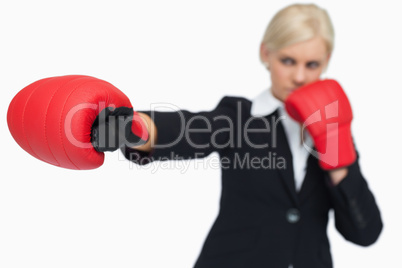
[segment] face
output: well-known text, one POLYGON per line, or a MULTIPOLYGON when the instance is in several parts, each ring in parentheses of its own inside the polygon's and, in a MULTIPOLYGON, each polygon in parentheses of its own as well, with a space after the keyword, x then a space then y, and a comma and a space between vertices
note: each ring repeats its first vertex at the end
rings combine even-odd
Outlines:
POLYGON ((315 38, 288 46, 282 49, 275 51, 269 51, 263 43, 261 46, 261 56, 263 61, 269 64, 269 68, 272 86, 272 92, 275 97, 281 101, 284 101, 291 92, 304 85, 315 81, 319 79, 321 74, 328 63, 330 55, 328 54, 324 40, 319 37, 315 37, 315 38))

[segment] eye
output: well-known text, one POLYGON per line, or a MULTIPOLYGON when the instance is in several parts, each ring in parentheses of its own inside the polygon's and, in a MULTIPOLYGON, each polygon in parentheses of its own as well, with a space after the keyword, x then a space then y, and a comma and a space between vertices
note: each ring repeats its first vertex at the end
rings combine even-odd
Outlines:
POLYGON ((292 58, 286 57, 287 58, 282 58, 281 61, 284 65, 290 65, 288 66, 295 64, 295 62, 292 58))
POLYGON ((307 66, 307 68, 311 69, 315 69, 319 67, 320 65, 320 63, 316 61, 310 61, 312 62, 308 62, 306 66, 307 66))

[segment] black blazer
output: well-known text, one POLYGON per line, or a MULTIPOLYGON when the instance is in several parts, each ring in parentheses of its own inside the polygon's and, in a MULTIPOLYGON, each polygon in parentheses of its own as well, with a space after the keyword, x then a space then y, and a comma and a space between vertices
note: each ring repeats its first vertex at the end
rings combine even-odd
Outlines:
POLYGON ((336 228, 345 239, 362 246, 368 246, 376 241, 382 229, 382 221, 375 199, 362 175, 357 161, 348 167, 348 176, 335 187, 330 184, 328 174, 319 167, 317 158, 309 155, 306 174, 300 192, 295 191, 292 158, 283 127, 277 111, 265 117, 252 117, 250 113, 251 103, 248 99, 233 97, 224 97, 213 111, 193 113, 183 110, 175 112, 144 112, 152 117, 157 127, 158 135, 157 147, 149 154, 127 148, 122 150, 127 158, 139 164, 145 164, 157 160, 191 159, 205 157, 214 151, 218 152, 221 160, 222 178, 222 189, 219 213, 206 239, 194 268, 288 268, 290 264, 297 268, 333 267, 327 234, 328 212, 334 210, 336 228))

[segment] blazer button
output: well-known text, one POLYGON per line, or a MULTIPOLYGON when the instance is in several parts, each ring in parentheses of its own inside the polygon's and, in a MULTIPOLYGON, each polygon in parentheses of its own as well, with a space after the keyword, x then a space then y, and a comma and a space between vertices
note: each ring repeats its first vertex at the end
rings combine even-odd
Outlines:
POLYGON ((290 223, 297 223, 300 219, 300 214, 299 210, 295 208, 292 208, 288 210, 286 214, 287 221, 290 223))

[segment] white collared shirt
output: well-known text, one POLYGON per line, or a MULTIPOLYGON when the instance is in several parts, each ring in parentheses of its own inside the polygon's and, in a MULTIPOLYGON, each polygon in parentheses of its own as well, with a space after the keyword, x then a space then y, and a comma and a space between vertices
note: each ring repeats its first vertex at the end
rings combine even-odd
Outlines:
POLYGON ((308 156, 313 144, 311 137, 305 129, 303 132, 303 137, 304 141, 302 141, 301 132, 301 125, 289 116, 284 106, 284 103, 275 98, 270 89, 265 90, 252 100, 251 115, 255 117, 259 117, 269 115, 278 109, 279 114, 282 120, 280 120, 284 127, 288 143, 291 151, 293 163, 293 167, 296 191, 300 191, 306 173, 307 161, 308 156))

